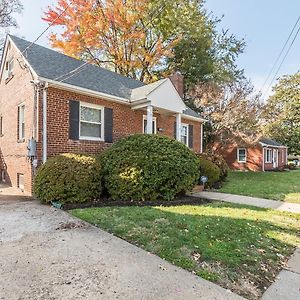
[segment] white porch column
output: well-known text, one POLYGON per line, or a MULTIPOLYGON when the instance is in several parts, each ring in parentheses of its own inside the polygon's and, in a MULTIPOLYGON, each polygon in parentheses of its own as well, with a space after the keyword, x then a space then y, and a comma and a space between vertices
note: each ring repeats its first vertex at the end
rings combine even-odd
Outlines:
POLYGON ((181 114, 179 113, 177 114, 176 115, 176 140, 181 141, 181 114))
POLYGON ((153 106, 149 105, 147 107, 147 120, 146 133, 148 134, 152 134, 153 132, 153 106))

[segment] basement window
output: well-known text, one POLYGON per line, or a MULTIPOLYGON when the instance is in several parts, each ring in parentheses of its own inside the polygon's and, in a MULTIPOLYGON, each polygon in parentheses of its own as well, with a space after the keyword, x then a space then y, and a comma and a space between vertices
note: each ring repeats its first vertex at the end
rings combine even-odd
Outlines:
POLYGON ((17 174, 17 187, 23 191, 24 191, 24 174, 18 173, 17 174))

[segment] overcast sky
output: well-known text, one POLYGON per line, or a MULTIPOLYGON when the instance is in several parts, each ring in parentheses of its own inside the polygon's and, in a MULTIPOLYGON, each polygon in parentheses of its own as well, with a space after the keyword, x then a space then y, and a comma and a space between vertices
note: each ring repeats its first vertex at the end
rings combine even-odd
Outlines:
MULTIPOLYGON (((209 11, 212 11, 214 15, 219 17, 224 16, 220 26, 227 29, 240 38, 245 38, 247 45, 246 52, 238 59, 238 66, 245 69, 246 76, 250 78, 257 89, 261 89, 262 85, 265 80, 300 13, 300 0, 207 0, 206 6, 209 11)), ((43 12, 47 6, 57 2, 54 0, 21 0, 24 6, 24 12, 19 16, 17 16, 19 27, 14 33, 31 41, 37 37, 47 25, 41 18, 43 12)), ((300 68, 300 33, 295 43, 279 74, 279 75, 296 73, 300 68)), ((48 46, 47 33, 39 41, 40 44, 48 46)))

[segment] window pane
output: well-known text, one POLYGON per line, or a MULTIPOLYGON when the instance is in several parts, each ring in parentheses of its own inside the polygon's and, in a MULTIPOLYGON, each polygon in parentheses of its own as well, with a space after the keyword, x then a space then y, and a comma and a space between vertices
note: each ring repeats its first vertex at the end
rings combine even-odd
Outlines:
POLYGON ((85 137, 90 137, 101 138, 101 126, 100 124, 82 123, 80 125, 81 127, 80 136, 85 137))
POLYGON ((187 136, 181 136, 181 142, 185 144, 186 146, 187 144, 187 136))
POLYGON ((147 121, 148 120, 144 119, 144 133, 146 133, 147 125, 147 121))
POLYGON ((101 110, 88 107, 81 106, 81 121, 87 121, 100 123, 101 121, 101 110))
POLYGON ((181 126, 181 135, 183 136, 187 136, 187 130, 188 132, 187 126, 181 126))
POLYGON ((238 160, 242 162, 245 162, 246 160, 246 150, 244 149, 239 149, 238 156, 238 160))

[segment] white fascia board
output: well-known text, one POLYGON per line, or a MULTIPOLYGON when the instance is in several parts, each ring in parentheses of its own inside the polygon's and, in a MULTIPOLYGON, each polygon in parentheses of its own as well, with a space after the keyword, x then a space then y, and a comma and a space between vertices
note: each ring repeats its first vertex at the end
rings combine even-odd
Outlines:
POLYGON ((200 117, 196 117, 184 114, 182 114, 182 118, 185 119, 191 120, 194 121, 204 123, 202 122, 207 122, 209 121, 205 119, 200 117))
POLYGON ((288 149, 288 147, 286 146, 280 146, 270 145, 260 142, 259 143, 262 147, 277 148, 284 148, 288 149))
POLYGON ((52 80, 47 78, 42 77, 38 77, 40 81, 48 82, 49 83, 49 87, 54 87, 69 91, 75 92, 86 95, 100 98, 114 102, 120 103, 126 105, 130 105, 130 101, 127 99, 104 93, 99 92, 84 88, 69 84, 62 82, 52 80))
POLYGON ((22 58, 24 61, 26 65, 30 70, 35 80, 39 77, 38 76, 34 69, 32 67, 27 60, 20 50, 16 45, 12 39, 8 36, 7 35, 7 39, 5 43, 5 52, 4 50, 3 55, 5 54, 5 56, 3 56, 1 65, 1 78, 2 80, 3 69, 6 55, 7 49, 7 45, 8 47, 9 42, 13 45, 19 54, 20 54, 19 57, 14 57, 16 60, 20 58, 22 58))

